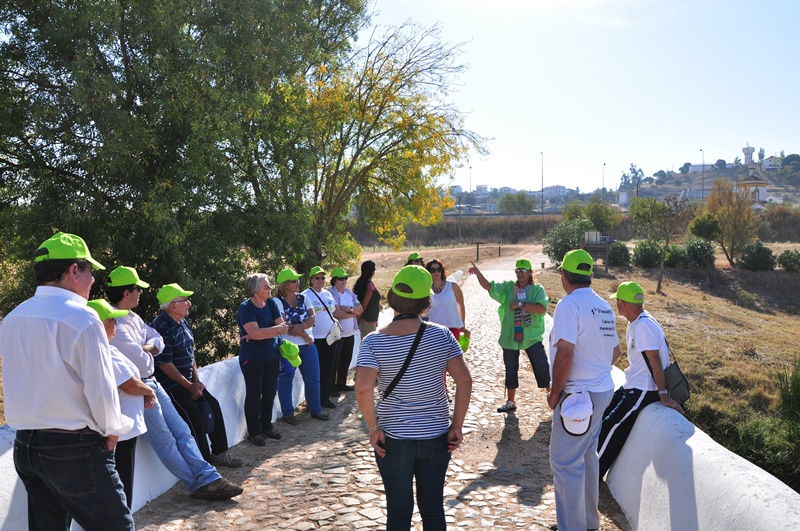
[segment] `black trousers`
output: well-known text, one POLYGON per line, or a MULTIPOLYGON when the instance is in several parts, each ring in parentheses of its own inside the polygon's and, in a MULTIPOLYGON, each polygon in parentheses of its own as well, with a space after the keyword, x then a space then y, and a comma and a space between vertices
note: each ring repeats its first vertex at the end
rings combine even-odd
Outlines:
POLYGON ((334 389, 340 391, 344 391, 347 384, 347 377, 353 354, 355 340, 355 336, 345 337, 338 341, 339 349, 335 370, 334 389))
POLYGON ((123 490, 125 494, 128 508, 132 508, 132 498, 135 463, 135 450, 138 437, 134 438, 118 442, 115 451, 115 462, 116 468, 123 486, 123 490))
POLYGON ((613 395, 611 402, 604 412, 602 425, 598 441, 598 450, 600 470, 600 478, 603 478, 619 454, 626 441, 641 410, 649 404, 661 401, 657 391, 645 391, 638 389, 625 389, 621 386, 613 395))
POLYGON ((330 393, 332 391, 335 374, 335 369, 337 362, 338 345, 341 340, 337 341, 332 345, 328 345, 327 340, 323 338, 314 340, 318 353, 320 369, 320 395, 322 403, 329 399, 330 393))
POLYGON ((207 436, 199 405, 184 388, 178 387, 167 391, 177 411, 187 423, 204 459, 209 462, 212 453, 216 456, 228 451, 228 446, 224 420, 219 403, 206 388, 203 392, 203 397, 211 406, 214 416, 215 423, 214 430, 207 436), (209 438, 212 443, 209 449, 209 438))

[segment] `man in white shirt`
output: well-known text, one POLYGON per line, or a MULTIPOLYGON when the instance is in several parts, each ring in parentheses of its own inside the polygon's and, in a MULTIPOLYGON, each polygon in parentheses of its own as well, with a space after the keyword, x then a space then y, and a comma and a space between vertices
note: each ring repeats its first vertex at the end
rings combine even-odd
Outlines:
POLYGON ((617 300, 618 313, 629 321, 626 336, 627 354, 630 365, 625 371, 626 381, 614 394, 610 404, 605 411, 598 443, 598 451, 600 463, 600 478, 604 477, 621 450, 631 431, 640 411, 651 403, 658 402, 683 414, 683 410, 679 404, 669 396, 666 386, 664 371, 669 364, 670 355, 665 333, 659 324, 644 307, 644 291, 640 285, 634 282, 623 282, 612 297, 617 300))
POLYGON ((3 379, 6 420, 9 426, 17 430, 14 452, 15 467, 28 493, 28 525, 31 530, 67 530, 72 518, 86 530, 134 530, 134 524, 116 468, 113 454, 118 438, 131 430, 133 421, 121 413, 109 348, 102 323, 95 312, 86 305, 93 281, 92 270, 105 268, 93 259, 84 241, 73 234, 57 233, 40 245, 35 255, 36 294, 9 313, 0 324, 0 354, 3 360, 3 379))
POLYGON ((221 477, 215 467, 205 461, 187 424, 176 410, 169 396, 155 378, 155 358, 164 348, 164 342, 160 334, 146 323, 132 310, 138 306, 142 290, 149 288, 149 284, 140 279, 135 269, 131 267, 121 266, 111 271, 105 291, 111 304, 121 310, 128 310, 127 315, 117 318, 116 336, 109 341, 115 347, 138 368, 144 382, 155 392, 156 400, 153 408, 144 411, 144 418, 147 429, 145 437, 164 466, 183 483, 194 498, 227 499, 241 494, 243 489, 221 477))
POLYGON ((552 370, 552 389, 547 401, 553 412, 550 448, 550 462, 553 469, 558 531, 583 531, 600 528, 600 522, 597 510, 599 493, 599 470, 597 443, 603 413, 613 394, 613 381, 610 374, 612 363, 620 355, 614 312, 609 304, 595 293, 591 287, 594 261, 585 250, 575 250, 567 252, 561 264, 562 285, 567 295, 560 300, 554 312, 551 336, 552 370))

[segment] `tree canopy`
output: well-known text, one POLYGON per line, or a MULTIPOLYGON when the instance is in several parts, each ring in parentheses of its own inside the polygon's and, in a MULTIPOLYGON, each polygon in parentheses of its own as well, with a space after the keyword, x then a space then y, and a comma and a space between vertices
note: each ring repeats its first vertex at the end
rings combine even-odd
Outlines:
POLYGON ((719 229, 716 240, 720 245, 731 267, 735 266, 736 260, 743 246, 751 241, 755 236, 757 228, 757 220, 752 208, 752 202, 746 190, 735 190, 732 181, 721 177, 715 181, 705 203, 704 213, 709 215, 718 223, 719 229))
MULTIPOLYGON (((436 185, 438 177, 447 176, 469 147, 484 153, 483 139, 464 127, 464 116, 449 98, 449 88, 464 67, 457 62, 463 47, 441 42, 439 30, 408 25, 373 33, 363 46, 355 47, 355 34, 369 23, 366 0, 300 0, 288 3, 271 0, 170 0, 162 2, 71 2, 10 0, 0 5, 0 65, 0 228, 6 268, 19 273, 0 288, 0 313, 8 310, 32 292, 31 258, 38 244, 58 230, 82 235, 101 264, 134 266, 155 288, 172 281, 196 291, 192 320, 201 354, 221 358, 236 349, 235 313, 247 271, 275 271, 288 263, 304 274, 312 264, 353 267, 360 251, 346 229, 355 214, 389 244, 400 245, 407 222, 434 223, 452 202, 436 185)), ((142 296, 142 316, 153 317, 157 309, 153 292, 142 296)), ((92 295, 100 296, 101 277, 92 295)))
POLYGON ((536 205, 536 198, 528 195, 527 193, 521 191, 514 194, 506 194, 501 197, 498 202, 498 211, 503 214, 527 214, 532 213, 536 205))

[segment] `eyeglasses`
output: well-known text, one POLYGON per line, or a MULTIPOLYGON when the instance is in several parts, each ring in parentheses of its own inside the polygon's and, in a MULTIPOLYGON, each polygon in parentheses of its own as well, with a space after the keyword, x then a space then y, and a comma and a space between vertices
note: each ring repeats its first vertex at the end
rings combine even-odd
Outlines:
POLYGON ((313 279, 311 280, 324 281, 325 279, 325 277, 323 276, 316 276, 311 278, 313 279))
POLYGON ((268 284, 266 284, 262 286, 262 289, 268 290, 272 290, 272 286, 268 284))
POLYGON ((291 279, 293 280, 289 280, 286 282, 291 283, 298 283, 299 280, 297 279, 291 279))
POLYGON ((182 303, 188 303, 189 301, 188 297, 187 299, 177 300, 173 300, 172 302, 177 304, 182 303))
POLYGON ((143 292, 143 288, 139 286, 134 286, 132 290, 132 291, 143 292))
POLYGON ((333 279, 336 281, 347 281, 349 277, 337 277, 333 279))
POLYGON ((515 273, 519 274, 524 273, 526 273, 530 271, 529 269, 521 268, 517 268, 516 270, 515 268, 515 273))
POLYGON ((440 272, 440 273, 444 270, 440 267, 431 267, 428 271, 432 273, 436 272, 440 272))

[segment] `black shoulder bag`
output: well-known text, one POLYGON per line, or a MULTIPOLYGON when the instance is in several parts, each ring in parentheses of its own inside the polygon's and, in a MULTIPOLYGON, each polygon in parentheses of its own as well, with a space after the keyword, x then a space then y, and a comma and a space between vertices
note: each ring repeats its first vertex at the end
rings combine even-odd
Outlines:
MULTIPOLYGON (((690 398, 690 388, 687 380, 678 366, 677 359, 669 346, 666 336, 662 329, 664 336, 670 355, 672 359, 667 368, 663 370, 666 388, 670 397, 682 406, 690 398)), ((641 353, 651 375, 653 378, 653 370, 650 362, 643 350, 641 353)), ((657 321, 653 320, 661 328, 657 321)))
POLYGON ((382 401, 387 399, 390 394, 399 382, 406 371, 419 344, 426 327, 429 326, 427 322, 422 322, 413 342, 408 354, 401 368, 393 380, 384 392, 382 397, 382 401))

